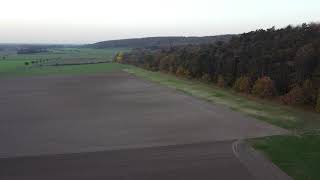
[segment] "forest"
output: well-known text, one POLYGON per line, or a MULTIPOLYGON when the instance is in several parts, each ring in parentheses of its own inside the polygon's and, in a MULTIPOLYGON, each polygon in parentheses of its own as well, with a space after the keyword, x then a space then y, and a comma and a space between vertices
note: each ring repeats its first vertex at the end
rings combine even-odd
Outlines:
POLYGON ((209 44, 214 43, 218 41, 229 41, 233 35, 218 35, 216 36, 194 37, 173 36, 169 37, 156 37, 138 38, 130 39, 114 40, 98 42, 96 43, 87 45, 86 47, 93 48, 147 48, 154 48, 154 49, 163 47, 174 46, 179 46, 191 44, 209 44))
POLYGON ((232 88, 236 91, 253 95, 262 98, 277 99, 283 103, 289 105, 301 105, 314 108, 320 112, 320 99, 319 95, 320 81, 320 24, 315 23, 305 24, 297 26, 288 26, 284 28, 278 29, 274 27, 267 29, 261 29, 254 31, 233 36, 229 41, 218 41, 208 44, 194 44, 179 46, 169 46, 156 48, 136 48, 130 52, 117 54, 114 60, 119 63, 130 64, 154 71, 160 71, 168 73, 172 73, 178 76, 203 80, 215 84, 220 87, 232 88))

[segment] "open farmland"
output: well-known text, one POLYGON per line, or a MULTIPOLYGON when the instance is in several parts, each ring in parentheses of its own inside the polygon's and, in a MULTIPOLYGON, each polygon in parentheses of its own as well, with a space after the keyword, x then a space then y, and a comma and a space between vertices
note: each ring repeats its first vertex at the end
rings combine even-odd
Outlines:
POLYGON ((22 60, 26 61, 49 60, 54 60, 59 59, 62 61, 70 59, 74 59, 75 60, 78 58, 83 59, 87 58, 90 59, 95 58, 93 59, 98 59, 102 61, 111 61, 114 56, 116 52, 122 51, 126 51, 129 49, 121 48, 100 49, 82 48, 51 48, 47 50, 49 51, 48 52, 44 52, 31 54, 18 54, 14 51, 12 50, 4 51, 0 51, 0 59, 3 61, 8 60, 6 61, 18 60, 18 61, 22 60))
POLYGON ((118 65, 114 65, 98 64, 95 63, 106 63, 111 62, 114 56, 117 52, 121 52, 128 51, 128 49, 121 48, 107 49, 100 49, 78 48, 55 48, 47 50, 48 52, 37 53, 33 54, 18 54, 14 51, 0 51, 0 72, 0 77, 17 76, 32 76, 36 75, 65 74, 79 74, 102 73, 114 67, 121 67, 118 65), (73 67, 63 66, 64 65, 69 65, 70 64, 83 64, 83 66, 71 66, 73 67), (96 64, 92 66, 86 66, 86 64, 96 64))
POLYGON ((159 179, 193 178, 204 179, 211 179, 218 176, 224 179, 239 177, 250 180, 254 179, 233 153, 232 148, 233 141, 240 138, 259 137, 286 133, 285 130, 231 111, 223 106, 206 102, 172 89, 155 84, 114 69, 111 73, 97 75, 65 76, 44 76, 4 78, 0 80, 3 88, 0 89, 0 113, 2 117, 0 127, 2 147, 0 151, 0 177, 6 179, 42 179, 46 177, 62 177, 66 179, 85 176, 94 174, 102 179, 109 178, 123 179, 122 171, 126 171, 132 177, 136 179, 149 179, 140 172, 147 167, 152 174, 158 174, 159 179), (47 169, 39 174, 38 168, 47 169), (77 166, 73 166, 73 159, 77 161, 77 166), (104 167, 108 167, 109 171, 105 173, 104 167), (66 170, 70 172, 78 172, 63 174, 66 170), (131 170, 134 164, 140 164, 131 170), (151 166, 149 159, 154 159, 151 166), (64 166, 59 165, 62 160, 64 166), (186 173, 191 168, 190 174, 186 173), (195 160, 198 165, 193 164, 195 160), (98 162, 96 166, 91 165, 98 162))
MULTIPOLYGON (((257 102, 199 81, 175 77, 168 74, 147 71, 130 65, 111 63, 114 54, 127 49, 109 49, 99 50, 76 48, 62 48, 43 53, 28 55, 7 54, 0 62, 0 82, 2 87, 0 101, 2 120, 1 140, 4 144, 0 154, 0 177, 9 177, 13 174, 19 174, 16 179, 27 176, 31 179, 42 178, 47 176, 71 178, 69 173, 63 175, 64 168, 75 172, 78 168, 87 170, 75 176, 79 177, 95 173, 104 178, 121 176, 121 171, 131 172, 131 176, 139 179, 148 178, 138 175, 140 170, 148 168, 161 179, 170 179, 172 175, 163 176, 174 169, 184 167, 179 171, 175 171, 175 179, 181 177, 185 178, 187 169, 192 167, 192 173, 187 176, 192 180, 202 174, 206 174, 206 178, 217 177, 228 179, 238 177, 255 180, 235 155, 233 151, 234 140, 282 134, 289 132, 268 124, 263 121, 288 129, 318 127, 315 120, 319 116, 313 113, 306 113, 267 102, 257 102), (98 170, 89 164, 100 161, 98 169, 107 166, 114 172, 106 174, 103 170, 98 170), (180 159, 181 155, 186 163, 199 162, 199 167, 184 166, 180 159), (135 170, 123 167, 122 163, 111 163, 121 160, 130 168, 136 164, 142 164, 135 170), (58 169, 55 171, 47 170, 40 175, 37 169, 41 168, 58 169), (73 166, 72 158, 77 158, 78 167, 73 166), (154 81, 169 88, 145 81, 154 81), (63 159, 65 166, 57 167, 63 159), (216 160, 222 156, 228 158, 220 161, 216 160), (148 159, 153 159, 153 166, 150 165, 148 159), (63 54, 63 59, 53 55, 63 54), (21 174, 21 169, 25 169, 27 174, 21 174), (209 102, 190 97, 192 95, 209 102), (44 162, 51 165, 43 167, 44 162), (51 53, 51 58, 44 58, 51 53), (175 151, 184 152, 176 155, 175 151), (105 62, 98 65, 99 60, 105 62), (229 170, 235 173, 228 174, 229 170), (155 160, 155 155, 160 158, 155 160), (171 166, 166 165, 170 161, 171 166)), ((286 163, 281 161, 280 167, 292 175, 296 168, 288 169, 286 163)), ((262 140, 262 145, 254 146, 260 149, 266 149, 271 141, 266 142, 262 140)), ((309 169, 298 158, 294 163, 305 169, 309 169)), ((271 151, 284 150, 279 144, 279 148, 272 148, 271 151)), ((313 146, 310 141, 306 141, 306 147, 313 146)), ((309 163, 313 166, 317 158, 309 163)), ((283 136, 273 136, 272 140, 283 136)), ((288 148, 296 145, 291 143, 288 148)), ((282 158, 286 161, 290 158, 282 158)))
POLYGON ((97 149, 107 150, 128 147, 141 147, 159 145, 181 144, 208 141, 234 140, 239 138, 258 137, 267 135, 278 134, 285 132, 281 129, 265 123, 249 118, 218 105, 214 105, 164 87, 145 81, 123 72, 112 72, 104 75, 82 76, 57 76, 4 79, 0 81, 3 86, 0 91, 2 123, 1 130, 2 134, 1 141, 3 146, 0 153, 4 157, 44 154, 54 154, 86 151, 93 151, 97 149), (19 123, 25 124, 21 130, 19 123), (50 138, 54 139, 54 143, 50 144, 50 138), (16 137, 18 132, 24 136, 16 137), (65 141, 78 142, 69 144, 65 141), (9 141, 15 137, 15 141, 9 141))

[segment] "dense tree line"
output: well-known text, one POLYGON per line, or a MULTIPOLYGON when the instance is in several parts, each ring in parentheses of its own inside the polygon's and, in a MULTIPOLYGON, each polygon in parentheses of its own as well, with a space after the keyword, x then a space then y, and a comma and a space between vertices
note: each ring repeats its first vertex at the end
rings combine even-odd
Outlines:
POLYGON ((33 54, 38 53, 47 52, 49 51, 45 48, 34 47, 31 47, 27 48, 21 48, 17 49, 17 54, 33 54))
POLYGON ((282 102, 286 104, 305 104, 316 107, 317 102, 317 98, 320 85, 320 25, 314 23, 298 26, 287 26, 286 28, 278 29, 272 28, 264 30, 262 29, 232 37, 231 41, 225 42, 217 42, 213 44, 179 46, 154 49, 136 49, 128 53, 122 54, 118 54, 115 59, 117 62, 131 64, 155 71, 161 71, 174 73, 178 75, 192 78, 196 78, 214 82, 222 87, 227 86, 231 87, 240 92, 251 93, 264 98, 266 97, 279 96, 282 102))
POLYGON ((218 41, 222 41, 225 42, 230 40, 233 35, 219 35, 217 36, 195 37, 177 37, 174 36, 170 37, 153 37, 141 38, 129 39, 115 40, 105 41, 87 45, 86 47, 101 48, 119 48, 117 47, 124 48, 156 48, 170 46, 178 46, 190 44, 207 44, 214 43, 218 41))

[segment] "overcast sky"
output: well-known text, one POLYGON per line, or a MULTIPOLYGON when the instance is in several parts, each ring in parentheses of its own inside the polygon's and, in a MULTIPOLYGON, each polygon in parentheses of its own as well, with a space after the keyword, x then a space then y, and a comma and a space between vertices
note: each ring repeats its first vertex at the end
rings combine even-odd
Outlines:
POLYGON ((299 24, 305 22, 320 22, 320 0, 0 0, 0 43, 90 43, 104 40, 154 36, 201 36, 236 33, 240 33, 262 28, 268 28, 275 25, 278 28, 283 27, 289 24, 299 24))

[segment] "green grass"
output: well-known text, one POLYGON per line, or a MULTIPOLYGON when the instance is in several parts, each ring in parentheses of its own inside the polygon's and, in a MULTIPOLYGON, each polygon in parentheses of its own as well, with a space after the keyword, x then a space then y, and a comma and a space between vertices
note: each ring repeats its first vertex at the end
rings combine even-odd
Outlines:
POLYGON ((293 178, 296 180, 320 180, 320 135, 318 134, 310 135, 304 134, 306 135, 294 136, 277 136, 258 139, 251 141, 253 147, 266 153, 267 156, 279 167, 286 172, 293 178))
POLYGON ((291 135, 269 137, 250 140, 249 141, 255 148, 263 152, 279 167, 296 180, 316 180, 320 179, 320 134, 315 132, 319 132, 320 126, 320 114, 306 111, 278 104, 278 103, 255 99, 253 100, 245 96, 238 94, 231 90, 221 89, 211 84, 204 83, 197 80, 191 80, 183 78, 179 78, 173 75, 156 72, 147 71, 139 68, 131 68, 126 69, 126 71, 135 75, 178 90, 202 99, 212 102, 225 105, 231 109, 255 118, 292 131, 291 135))
POLYGON ((17 54, 13 52, 0 51, 0 57, 6 56, 5 59, 0 58, 0 78, 6 77, 19 76, 27 76, 50 75, 71 75, 88 74, 103 73, 122 69, 125 65, 111 63, 97 64, 76 65, 68 66, 47 66, 58 63, 77 63, 103 61, 107 62, 111 62, 116 52, 123 51, 128 51, 128 49, 118 49, 120 48, 112 49, 99 49, 77 48, 57 48, 55 49, 49 49, 49 52, 40 53, 32 54, 17 54), (33 64, 30 63, 32 61, 41 60, 45 60, 49 60, 41 63, 33 64), (30 65, 25 65, 25 62, 29 62, 30 65))
POLYGON ((127 66, 113 63, 105 63, 103 64, 93 64, 83 65, 61 66, 54 66, 32 67, 26 67, 18 68, 13 71, 11 71, 8 73, 4 73, 0 74, 1 77, 23 76, 37 76, 58 75, 84 75, 97 74, 115 71, 120 70, 126 67, 127 66))
POLYGON ((12 72, 17 72, 22 68, 24 68, 25 64, 24 65, 25 61, 0 61, 0 77, 2 73, 3 74, 6 74, 12 72))
MULTIPOLYGON (((114 56, 116 52, 123 51, 127 51, 130 49, 120 48, 99 49, 85 48, 51 48, 53 49, 48 49, 48 52, 37 53, 33 54, 16 54, 15 52, 11 51, 0 51, 0 57, 6 56, 5 60, 8 61, 16 61, 14 60, 22 61, 20 60, 29 61, 43 59, 47 59, 52 60, 59 59, 63 61, 63 60, 70 59, 93 58, 94 58, 107 61, 112 59, 114 56)), ((1 62, 1 57, 0 60, 1 62)))

